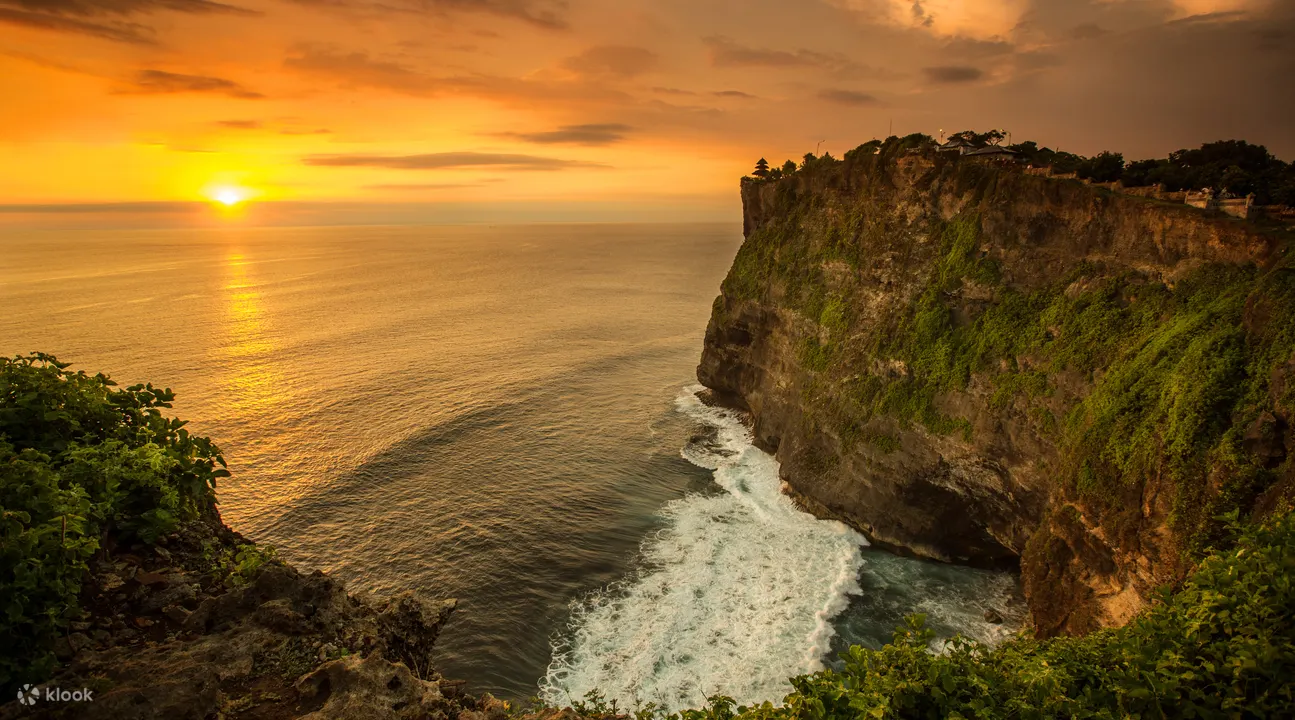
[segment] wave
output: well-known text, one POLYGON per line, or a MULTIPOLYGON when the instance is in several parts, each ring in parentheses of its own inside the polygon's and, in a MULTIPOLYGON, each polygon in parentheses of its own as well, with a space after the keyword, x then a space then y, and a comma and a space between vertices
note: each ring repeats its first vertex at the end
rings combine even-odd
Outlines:
POLYGON ((721 692, 744 704, 779 700, 791 690, 788 677, 821 669, 835 633, 831 620, 849 606, 849 596, 860 592, 858 581, 865 538, 842 523, 818 519, 799 510, 781 491, 777 461, 755 446, 739 412, 704 405, 697 396, 701 386, 687 387, 676 400, 677 409, 708 429, 686 444, 680 454, 692 463, 713 470, 719 493, 690 495, 667 504, 661 512, 664 526, 642 542, 639 570, 629 578, 575 602, 567 631, 554 642, 553 659, 540 685, 541 699, 562 706, 596 690, 625 709, 650 703, 671 711, 703 704, 707 696, 721 692))

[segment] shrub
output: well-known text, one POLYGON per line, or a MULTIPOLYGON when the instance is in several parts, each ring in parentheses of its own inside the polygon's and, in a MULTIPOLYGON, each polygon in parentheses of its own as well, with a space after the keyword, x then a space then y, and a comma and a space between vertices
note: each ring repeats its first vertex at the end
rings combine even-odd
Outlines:
POLYGON ((191 436, 180 420, 163 417, 161 410, 170 407, 173 393, 141 384, 120 391, 108 377, 68 371, 67 365, 44 353, 0 359, 0 559, 0 633, 9 640, 0 654, 0 687, 7 693, 16 683, 45 680, 53 666, 51 643, 81 613, 78 598, 90 561, 108 538, 123 542, 152 540, 212 507, 216 479, 229 475, 218 449, 206 438, 191 436))

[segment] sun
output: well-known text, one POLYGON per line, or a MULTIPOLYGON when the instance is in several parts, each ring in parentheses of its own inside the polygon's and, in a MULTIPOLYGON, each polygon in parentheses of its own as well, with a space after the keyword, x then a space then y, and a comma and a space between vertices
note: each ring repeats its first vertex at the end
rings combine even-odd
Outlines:
POLYGON ((211 195, 211 199, 218 203, 227 207, 232 207, 245 201, 248 195, 246 191, 240 188, 232 187, 222 187, 214 190, 211 195))

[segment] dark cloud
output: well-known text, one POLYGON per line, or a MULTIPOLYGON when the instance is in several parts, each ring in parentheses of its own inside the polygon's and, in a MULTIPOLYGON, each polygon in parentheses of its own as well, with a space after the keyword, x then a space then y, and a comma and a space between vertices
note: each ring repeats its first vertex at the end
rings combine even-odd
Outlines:
POLYGON ((224 14, 261 15, 255 11, 236 6, 209 0, 0 0, 0 4, 51 15, 96 16, 114 15, 125 16, 163 11, 202 14, 224 14))
POLYGON ((417 170, 434 170, 490 167, 513 170, 550 171, 577 168, 599 168, 608 166, 597 163, 519 154, 470 152, 445 152, 428 154, 408 155, 319 155, 304 158, 303 162, 308 165, 335 167, 376 167, 417 170))
POLYGON ((0 23, 35 29, 82 35, 121 42, 136 44, 151 44, 155 42, 148 27, 133 23, 98 23, 46 14, 29 12, 0 7, 0 23))
POLYGON ((566 58, 562 63, 563 67, 584 75, 607 75, 630 77, 648 71, 656 65, 658 59, 656 54, 644 48, 629 46, 616 46, 610 45, 593 47, 576 56, 566 58))
POLYGON ((255 120, 220 120, 216 124, 227 128, 248 130, 259 129, 263 127, 262 122, 255 120))
POLYGON ((141 23, 117 19, 162 11, 200 14, 261 15, 255 11, 209 0, 0 0, 0 23, 42 30, 81 35, 134 44, 155 44, 152 28, 141 23))
MULTIPOLYGON (((567 29, 568 23, 564 16, 567 5, 564 0, 357 0, 289 0, 297 4, 316 7, 353 9, 424 14, 428 13, 445 14, 453 12, 482 13, 519 20, 538 27, 552 30, 567 29)), ((484 36, 496 36, 489 31, 477 31, 484 36)))
POLYGON ((130 82, 130 89, 124 92, 131 94, 157 94, 202 93, 220 94, 242 99, 262 99, 264 95, 250 90, 240 84, 230 80, 216 77, 182 74, 150 69, 139 71, 130 82))
POLYGON ((710 36, 703 39, 703 43, 709 48, 712 66, 721 67, 819 68, 833 70, 857 70, 859 66, 843 55, 832 53, 823 53, 805 49, 799 49, 792 51, 744 46, 725 36, 710 36))
POLYGON ((983 77, 984 73, 977 68, 969 66, 935 66, 922 68, 923 74, 932 82, 945 84, 973 82, 983 77))
POLYGON ((603 124, 584 124, 563 126, 554 131, 498 133, 499 136, 513 138, 536 144, 568 144, 598 146, 613 144, 625 140, 625 135, 634 129, 627 125, 612 123, 603 124))
POLYGON ((730 98, 751 99, 756 98, 756 96, 742 91, 729 89, 728 90, 715 91, 711 94, 717 97, 730 98))
POLYGON ((419 5, 446 10, 487 13, 521 20, 533 25, 549 29, 564 29, 569 26, 564 16, 567 4, 561 0, 418 0, 419 5))
POLYGON ((819 97, 824 100, 838 104, 850 106, 868 106, 880 104, 878 100, 875 96, 861 92, 843 89, 824 89, 819 93, 819 97))
POLYGON ((925 27, 931 27, 934 21, 934 16, 928 13, 922 4, 919 0, 914 0, 911 6, 911 14, 915 23, 920 26, 925 27))
POLYGON ((203 93, 220 94, 242 99, 262 99, 264 95, 250 90, 236 82, 223 78, 207 76, 182 74, 150 69, 140 71, 129 81, 130 89, 123 91, 127 94, 158 94, 203 93))

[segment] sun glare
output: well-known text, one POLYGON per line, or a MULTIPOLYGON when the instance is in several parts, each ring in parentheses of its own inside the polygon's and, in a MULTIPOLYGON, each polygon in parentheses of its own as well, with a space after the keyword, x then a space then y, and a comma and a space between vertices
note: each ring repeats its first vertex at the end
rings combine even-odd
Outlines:
POLYGON ((239 188, 227 187, 216 189, 212 195, 212 199, 216 202, 228 207, 232 207, 242 202, 246 199, 247 195, 245 191, 239 188))

